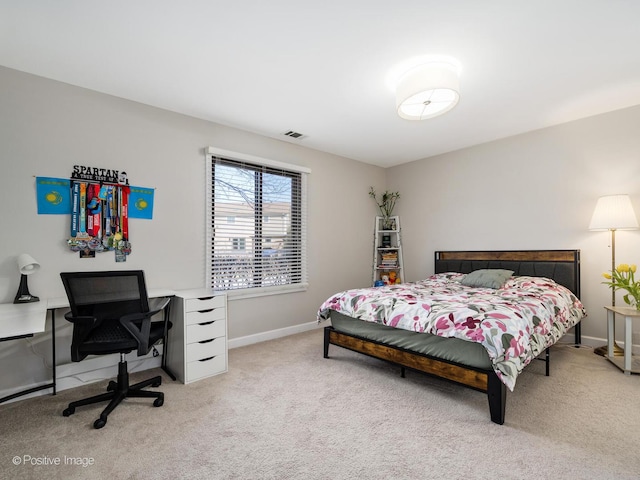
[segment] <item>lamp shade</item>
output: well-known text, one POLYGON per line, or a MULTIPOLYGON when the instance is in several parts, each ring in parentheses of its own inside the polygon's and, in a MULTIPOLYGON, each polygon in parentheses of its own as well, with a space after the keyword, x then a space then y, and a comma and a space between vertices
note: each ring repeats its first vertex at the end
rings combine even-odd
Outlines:
POLYGON ((610 195, 599 197, 588 229, 596 231, 601 230, 631 230, 638 229, 639 225, 630 199, 628 195, 610 195))
POLYGON ((440 115, 452 109, 459 102, 459 88, 458 67, 445 61, 435 61, 414 67, 405 73, 400 79, 396 88, 396 105, 398 115, 402 118, 410 120, 422 120, 440 115))
POLYGON ((34 258, 27 254, 20 254, 17 259, 18 268, 21 274, 25 275, 29 275, 36 272, 40 267, 40 265, 34 258))

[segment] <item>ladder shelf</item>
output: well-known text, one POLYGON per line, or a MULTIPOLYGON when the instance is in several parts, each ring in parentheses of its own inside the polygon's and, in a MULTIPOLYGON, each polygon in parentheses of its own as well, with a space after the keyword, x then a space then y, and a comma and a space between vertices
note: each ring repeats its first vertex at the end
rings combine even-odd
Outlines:
POLYGON ((399 216, 392 216, 388 218, 388 224, 384 226, 385 218, 381 216, 375 217, 374 238, 372 285, 376 286, 380 286, 380 281, 384 284, 392 284, 404 282, 403 262, 401 238, 401 232, 399 216))

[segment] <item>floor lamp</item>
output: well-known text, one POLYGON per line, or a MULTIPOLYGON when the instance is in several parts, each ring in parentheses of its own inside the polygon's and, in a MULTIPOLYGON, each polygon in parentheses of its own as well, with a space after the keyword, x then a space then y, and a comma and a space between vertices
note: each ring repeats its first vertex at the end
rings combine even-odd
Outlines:
MULTIPOLYGON (((588 230, 597 231, 611 231, 611 271, 615 270, 615 238, 616 230, 634 230, 639 228, 638 222, 628 195, 610 195, 600 197, 597 202, 588 230)), ((615 320, 614 323, 614 356, 622 356, 624 351, 615 341, 615 320)), ((607 355, 607 345, 594 349, 594 353, 604 356, 607 355)), ((615 289, 611 288, 612 292, 611 305, 615 307, 615 289)))

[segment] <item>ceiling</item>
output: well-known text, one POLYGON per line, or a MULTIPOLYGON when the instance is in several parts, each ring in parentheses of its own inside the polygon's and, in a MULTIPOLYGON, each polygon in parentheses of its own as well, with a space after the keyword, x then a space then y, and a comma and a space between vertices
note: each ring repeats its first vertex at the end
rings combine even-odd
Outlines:
POLYGON ((0 65, 316 149, 376 165, 388 167, 592 115, 640 104, 640 2, 629 0, 460 0, 447 2, 440 0, 326 0, 322 1, 280 0, 0 0, 0 65), (427 55, 449 55, 461 63, 460 104, 443 116, 416 122, 401 119, 395 112, 394 78, 407 61, 427 55), (282 134, 292 130, 304 134, 297 141, 282 134))

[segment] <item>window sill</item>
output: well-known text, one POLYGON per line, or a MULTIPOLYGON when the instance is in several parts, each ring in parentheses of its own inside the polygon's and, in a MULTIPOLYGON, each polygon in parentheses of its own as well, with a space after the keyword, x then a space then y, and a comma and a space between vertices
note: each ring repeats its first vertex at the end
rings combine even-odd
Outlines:
POLYGON ((298 284, 294 286, 272 287, 244 289, 220 291, 226 293, 227 299, 229 301, 241 300, 251 298, 276 295, 302 292, 307 290, 309 284, 298 284))

